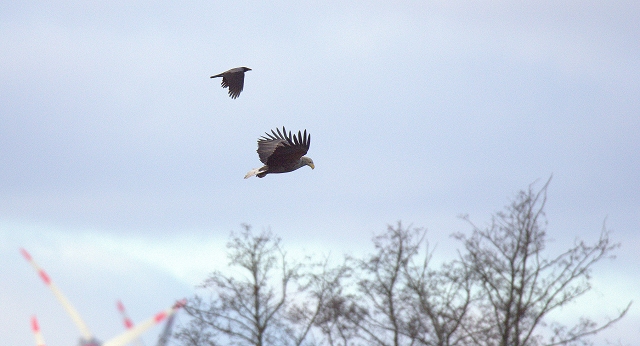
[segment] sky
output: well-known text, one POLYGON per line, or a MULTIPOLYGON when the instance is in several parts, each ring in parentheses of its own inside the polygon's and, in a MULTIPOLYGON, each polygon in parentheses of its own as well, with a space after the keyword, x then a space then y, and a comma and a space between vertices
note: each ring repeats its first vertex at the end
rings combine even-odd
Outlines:
MULTIPOLYGON (((633 344, 640 340, 640 267, 640 62, 640 4, 636 1, 499 1, 299 2, 195 1, 184 3, 145 1, 7 1, 0 3, 0 308, 0 334, 5 345, 34 345, 28 319, 37 314, 47 345, 75 345, 80 334, 56 300, 18 251, 24 246, 70 299, 99 340, 106 340, 124 330, 115 303, 120 298, 134 321, 142 321, 180 298, 192 296, 210 271, 226 268, 225 243, 246 222, 257 231, 270 229, 292 254, 363 254, 374 251, 370 238, 398 221, 428 230, 427 240, 443 260, 455 255, 460 245, 449 235, 472 230, 458 215, 467 214, 477 225, 484 225, 521 190, 541 186, 552 176, 546 207, 550 256, 572 246, 576 238, 595 243, 604 224, 620 247, 614 259, 600 262, 593 271, 593 291, 557 315, 568 320, 583 313, 601 320, 635 301, 627 317, 595 340, 633 344), (259 166, 256 141, 264 132, 282 126, 311 133, 310 156, 316 165, 290 173, 243 180, 244 173, 259 166), (243 94, 233 101, 211 76, 237 66, 248 66, 243 94)), ((152 346, 161 330, 157 327, 143 337, 152 346)))

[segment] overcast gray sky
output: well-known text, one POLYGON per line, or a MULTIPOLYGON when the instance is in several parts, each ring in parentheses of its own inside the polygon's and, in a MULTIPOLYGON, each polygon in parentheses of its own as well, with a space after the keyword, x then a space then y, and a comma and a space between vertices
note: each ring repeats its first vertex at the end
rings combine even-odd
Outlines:
MULTIPOLYGON (((470 228, 456 216, 466 213, 481 226, 519 191, 539 179, 538 187, 553 174, 547 208, 550 251, 568 248, 576 238, 596 242, 604 220, 621 246, 615 260, 600 264, 594 274, 594 293, 562 312, 563 319, 584 312, 596 317, 612 315, 632 299, 640 304, 640 235, 640 4, 636 1, 537 1, 526 4, 504 1, 451 2, 447 1, 335 3, 279 2, 274 4, 206 1, 178 4, 150 1, 6 1, 0 4, 0 295, 2 345, 33 345, 28 318, 37 313, 47 345, 73 345, 80 334, 17 250, 24 246, 75 304, 95 334, 104 341, 123 330, 114 302, 121 298, 133 319, 139 322, 181 297, 188 297, 211 270, 225 266, 224 247, 230 233, 246 222, 258 230, 270 228, 292 253, 364 253, 371 250, 370 237, 398 221, 429 229, 428 238, 443 259, 454 255, 458 244, 448 236, 470 228), (287 174, 243 180, 244 173, 259 166, 255 140, 266 131, 283 125, 292 130, 307 129, 313 140, 308 154, 317 165, 287 174), (233 101, 211 76, 237 66, 249 66, 242 95, 233 101)), ((634 305, 627 318, 601 338, 631 343, 639 339, 640 309, 634 305)), ((156 329, 144 338, 151 345, 160 331, 156 329)))

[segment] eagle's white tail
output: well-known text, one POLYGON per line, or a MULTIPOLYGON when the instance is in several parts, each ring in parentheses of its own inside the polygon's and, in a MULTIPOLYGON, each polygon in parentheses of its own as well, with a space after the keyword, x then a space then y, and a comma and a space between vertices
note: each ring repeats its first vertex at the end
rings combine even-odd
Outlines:
POLYGON ((244 179, 247 179, 258 174, 260 172, 260 168, 255 168, 248 172, 244 177, 244 179))

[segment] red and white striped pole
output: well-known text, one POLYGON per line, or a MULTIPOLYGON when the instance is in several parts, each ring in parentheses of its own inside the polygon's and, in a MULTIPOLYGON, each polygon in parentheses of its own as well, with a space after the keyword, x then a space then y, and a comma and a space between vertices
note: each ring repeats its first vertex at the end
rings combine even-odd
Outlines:
POLYGON ((31 324, 36 343, 37 346, 45 346, 44 338, 43 337, 40 331, 40 329, 36 316, 33 316, 31 320, 31 324))
POLYGON ((176 302, 173 306, 162 311, 145 321, 141 323, 124 333, 104 343, 102 346, 123 346, 129 344, 147 330, 152 327, 160 323, 173 314, 187 303, 184 298, 183 300, 176 302))
POLYGON ((44 282, 52 291, 58 300, 70 316, 80 331, 85 340, 93 340, 93 336, 89 329, 80 316, 78 312, 52 281, 45 271, 39 267, 28 252, 23 247, 20 251, 25 258, 34 268, 44 282))

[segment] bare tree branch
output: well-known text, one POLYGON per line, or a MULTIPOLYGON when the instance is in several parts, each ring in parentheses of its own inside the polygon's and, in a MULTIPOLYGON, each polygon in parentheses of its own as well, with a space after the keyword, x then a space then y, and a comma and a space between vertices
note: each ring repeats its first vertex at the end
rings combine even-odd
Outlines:
POLYGON ((465 244, 466 253, 462 257, 469 271, 473 273, 478 288, 479 312, 490 319, 486 324, 495 326, 496 332, 484 331, 485 335, 473 335, 474 340, 481 340, 490 344, 509 346, 537 345, 543 343, 554 345, 567 345, 585 341, 587 337, 607 328, 624 316, 628 307, 612 319, 600 325, 587 318, 570 328, 554 324, 551 339, 544 343, 539 330, 545 325, 544 320, 548 313, 573 301, 591 289, 589 281, 592 266, 601 260, 611 256, 611 252, 620 245, 611 243, 608 231, 604 227, 598 242, 591 246, 581 241, 557 257, 549 259, 543 256, 546 238, 544 214, 549 179, 539 191, 534 192, 531 185, 527 191, 522 191, 504 212, 496 213, 489 228, 481 229, 471 223, 473 231, 470 237, 460 234, 454 236, 465 244))

